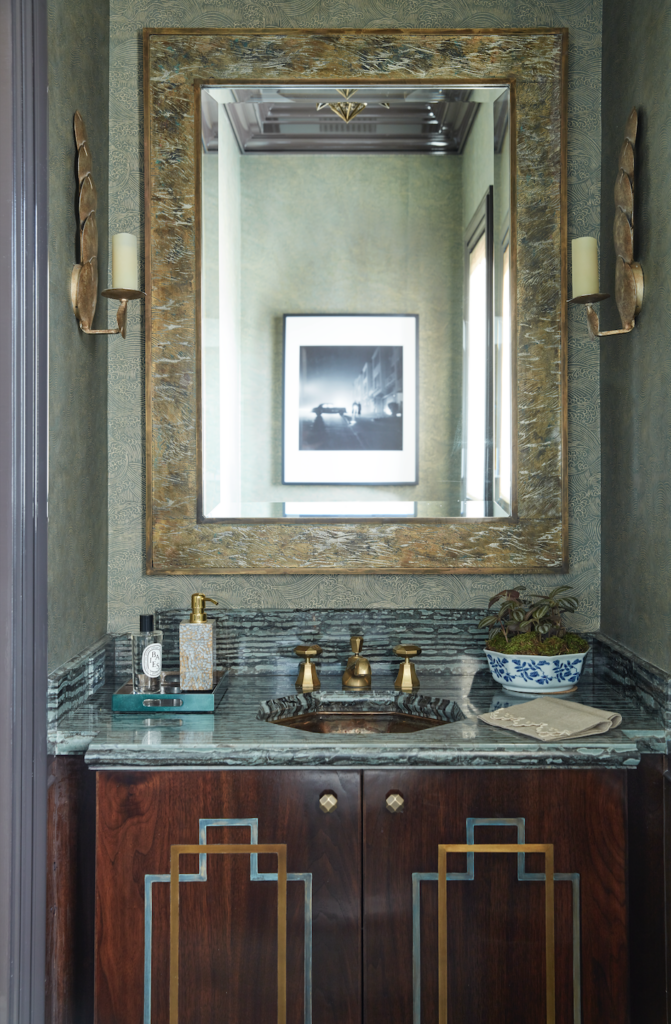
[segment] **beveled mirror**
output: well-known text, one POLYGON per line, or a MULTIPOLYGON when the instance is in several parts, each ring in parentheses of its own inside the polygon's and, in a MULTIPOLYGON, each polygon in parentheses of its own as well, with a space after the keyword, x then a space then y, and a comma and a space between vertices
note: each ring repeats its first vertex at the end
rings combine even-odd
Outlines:
POLYGON ((567 570, 565 338, 566 30, 526 30, 447 32, 283 32, 145 29, 145 131, 147 344, 147 569, 148 573, 419 572, 545 572, 567 570))

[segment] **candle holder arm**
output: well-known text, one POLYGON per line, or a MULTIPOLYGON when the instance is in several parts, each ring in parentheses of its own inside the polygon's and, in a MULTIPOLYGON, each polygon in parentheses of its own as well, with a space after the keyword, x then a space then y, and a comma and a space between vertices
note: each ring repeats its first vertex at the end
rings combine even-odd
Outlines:
POLYGON ((87 327, 80 320, 79 325, 82 332, 91 335, 115 335, 120 334, 125 339, 126 335, 127 317, 127 309, 128 299, 122 299, 117 310, 117 328, 113 329, 92 329, 87 327))
POLYGON ((591 333, 596 337, 603 337, 630 333, 634 328, 635 324, 633 321, 619 329, 604 331, 599 331, 599 317, 597 312, 591 304, 586 304, 586 313, 591 333))
POLYGON ((101 292, 102 296, 118 300, 120 304, 117 310, 117 327, 113 329, 94 329, 89 326, 95 311, 95 284, 97 275, 81 275, 82 266, 76 265, 73 272, 72 283, 72 304, 81 332, 91 335, 115 335, 119 334, 125 339, 126 335, 128 302, 145 297, 144 291, 134 289, 112 288, 101 292))

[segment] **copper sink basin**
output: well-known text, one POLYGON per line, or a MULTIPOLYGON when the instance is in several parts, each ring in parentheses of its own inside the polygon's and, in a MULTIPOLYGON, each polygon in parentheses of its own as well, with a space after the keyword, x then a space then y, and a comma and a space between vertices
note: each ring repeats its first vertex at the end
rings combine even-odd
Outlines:
POLYGON ((366 695, 354 695, 346 693, 318 692, 263 701, 257 717, 270 723, 313 733, 336 735, 372 735, 409 733, 446 725, 463 719, 464 715, 456 703, 446 699, 419 695, 369 691, 366 695))

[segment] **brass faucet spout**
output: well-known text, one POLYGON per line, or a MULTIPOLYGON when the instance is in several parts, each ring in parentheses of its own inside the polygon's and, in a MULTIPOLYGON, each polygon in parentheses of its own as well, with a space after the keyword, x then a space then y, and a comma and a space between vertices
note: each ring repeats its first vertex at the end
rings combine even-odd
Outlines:
POLYGON ((363 644, 363 635, 353 635, 350 640, 350 645, 353 653, 348 660, 342 679, 344 689, 371 689, 371 667, 369 661, 360 654, 363 644))

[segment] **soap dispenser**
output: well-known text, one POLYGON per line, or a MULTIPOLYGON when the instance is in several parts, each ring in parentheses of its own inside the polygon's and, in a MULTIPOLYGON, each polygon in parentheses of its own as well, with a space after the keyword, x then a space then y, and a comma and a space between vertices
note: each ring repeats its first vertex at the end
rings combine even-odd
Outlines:
POLYGON ((179 626, 180 676, 180 688, 184 691, 211 691, 215 685, 216 644, 215 622, 206 618, 204 603, 208 601, 217 606, 218 602, 202 594, 196 593, 191 598, 191 614, 188 622, 182 622, 179 626))

